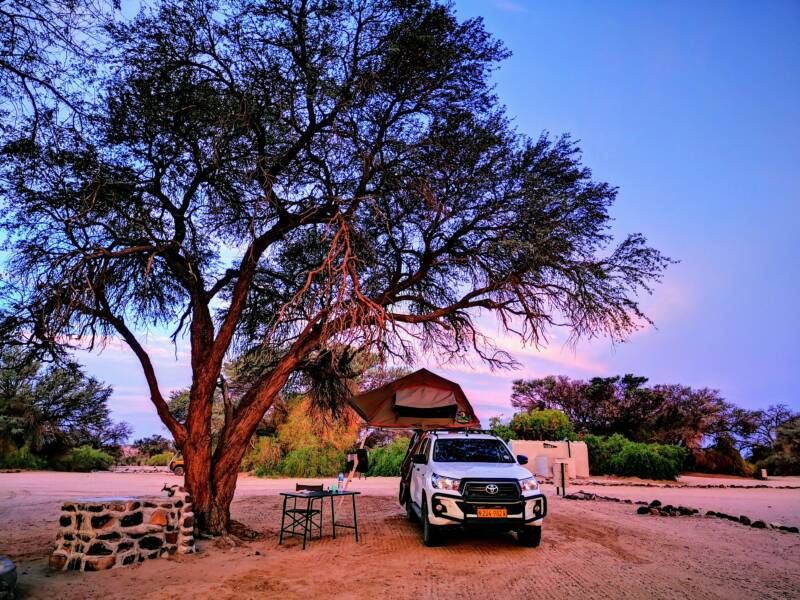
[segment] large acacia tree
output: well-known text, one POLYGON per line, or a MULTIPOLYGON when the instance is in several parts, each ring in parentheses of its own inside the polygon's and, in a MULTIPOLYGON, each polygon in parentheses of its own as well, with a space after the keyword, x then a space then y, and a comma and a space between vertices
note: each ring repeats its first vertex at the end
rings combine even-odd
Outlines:
POLYGON ((495 365, 508 361, 481 333, 474 320, 479 311, 489 312, 526 342, 539 343, 553 324, 568 326, 575 336, 603 334, 620 339, 644 321, 635 297, 657 279, 668 261, 636 234, 614 243, 607 230, 615 188, 593 180, 569 138, 525 137, 512 129, 488 80, 492 69, 508 54, 477 19, 459 21, 450 6, 427 0, 231 0, 186 2, 163 1, 131 21, 108 29, 111 41, 95 87, 91 117, 74 126, 54 125, 33 143, 7 143, 3 160, 5 226, 12 235, 5 302, 4 336, 46 346, 90 345, 110 335, 124 339, 140 362, 154 406, 186 458, 186 483, 193 493, 201 527, 212 532, 225 532, 239 466, 248 440, 283 387, 302 373, 328 398, 358 350, 406 359, 428 350, 447 360, 473 350, 495 365), (192 380, 186 421, 171 414, 141 335, 150 327, 171 327, 177 337, 188 333, 192 380), (212 404, 224 360, 241 355, 255 356, 248 388, 225 407, 226 421, 215 449, 211 443, 212 404))

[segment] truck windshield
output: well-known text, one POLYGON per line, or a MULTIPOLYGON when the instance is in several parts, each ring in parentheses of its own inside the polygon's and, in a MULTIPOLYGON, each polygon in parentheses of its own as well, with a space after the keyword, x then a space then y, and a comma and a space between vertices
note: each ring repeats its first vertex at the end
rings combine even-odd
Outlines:
POLYGON ((441 439, 436 441, 433 453, 433 460, 437 462, 473 462, 496 463, 514 463, 514 458, 503 443, 498 440, 490 439, 464 439, 441 439))

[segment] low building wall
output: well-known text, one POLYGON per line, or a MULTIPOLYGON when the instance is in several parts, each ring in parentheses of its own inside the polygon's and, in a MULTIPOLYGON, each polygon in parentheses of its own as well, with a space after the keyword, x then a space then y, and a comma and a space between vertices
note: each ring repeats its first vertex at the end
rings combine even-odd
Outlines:
POLYGON ((569 474, 578 477, 589 477, 589 471, 588 450, 585 442, 543 441, 523 440, 511 440, 511 448, 513 453, 527 456, 529 461, 526 467, 535 474, 537 456, 547 456, 547 467, 546 472, 549 476, 552 472, 553 463, 555 459, 570 459, 574 470, 569 474))
POLYGON ((57 570, 71 570, 94 571, 129 565, 169 554, 194 552, 194 515, 192 509, 192 498, 183 487, 175 485, 164 488, 168 496, 156 496, 121 498, 98 498, 69 501, 63 503, 56 540, 56 546, 49 560, 50 568, 57 570))

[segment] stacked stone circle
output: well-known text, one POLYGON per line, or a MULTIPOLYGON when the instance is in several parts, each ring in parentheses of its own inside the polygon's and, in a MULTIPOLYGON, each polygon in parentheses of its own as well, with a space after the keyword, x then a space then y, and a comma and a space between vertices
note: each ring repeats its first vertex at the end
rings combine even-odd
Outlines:
POLYGON ((191 496, 182 486, 164 487, 170 497, 104 498, 69 501, 63 504, 56 541, 56 547, 49 560, 50 567, 56 570, 71 570, 94 571, 129 565, 146 560, 177 553, 182 554, 195 552, 194 531, 194 519, 191 496))

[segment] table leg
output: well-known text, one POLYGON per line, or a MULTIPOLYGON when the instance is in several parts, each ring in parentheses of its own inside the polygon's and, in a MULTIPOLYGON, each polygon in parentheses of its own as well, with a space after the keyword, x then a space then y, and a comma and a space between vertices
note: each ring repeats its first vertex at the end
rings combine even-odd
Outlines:
POLYGON ((351 496, 352 500, 353 516, 354 521, 355 539, 358 544, 359 539, 358 532, 357 514, 356 503, 356 495, 351 496))
POLYGON ((335 519, 334 500, 334 496, 332 495, 330 496, 331 500, 331 508, 332 530, 332 536, 334 540, 336 537, 336 526, 335 519))
POLYGON ((311 507, 311 499, 308 499, 307 502, 306 510, 304 514, 303 525, 303 550, 305 550, 306 546, 307 535, 309 531, 309 524, 311 517, 310 511, 311 507))
POLYGON ((282 544, 283 537, 284 533, 284 526, 286 511, 287 497, 284 495, 282 511, 281 528, 279 539, 279 545, 282 544))

